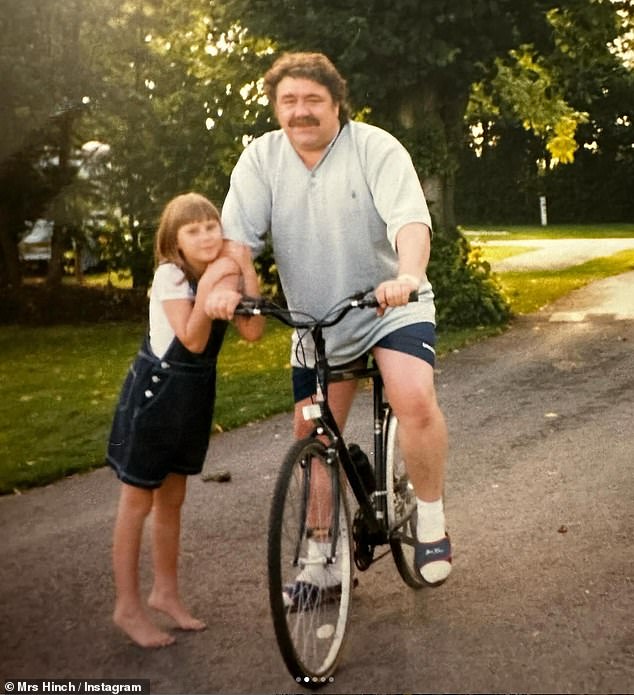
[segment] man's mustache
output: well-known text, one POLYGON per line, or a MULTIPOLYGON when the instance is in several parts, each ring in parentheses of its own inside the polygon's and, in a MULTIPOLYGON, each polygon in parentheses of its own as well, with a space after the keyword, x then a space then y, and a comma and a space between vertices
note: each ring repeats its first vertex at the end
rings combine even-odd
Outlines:
POLYGON ((296 117, 292 118, 289 122, 289 127, 317 126, 321 125, 319 121, 315 116, 305 116, 303 117, 296 117))

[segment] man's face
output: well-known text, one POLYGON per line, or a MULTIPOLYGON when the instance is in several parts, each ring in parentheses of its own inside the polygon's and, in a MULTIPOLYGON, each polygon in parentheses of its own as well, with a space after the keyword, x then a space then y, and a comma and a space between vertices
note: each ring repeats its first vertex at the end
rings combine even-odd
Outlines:
POLYGON ((275 113, 279 123, 298 153, 322 152, 335 137, 339 130, 339 105, 334 102, 328 89, 319 83, 306 78, 296 78, 287 76, 280 81, 276 89, 275 113))

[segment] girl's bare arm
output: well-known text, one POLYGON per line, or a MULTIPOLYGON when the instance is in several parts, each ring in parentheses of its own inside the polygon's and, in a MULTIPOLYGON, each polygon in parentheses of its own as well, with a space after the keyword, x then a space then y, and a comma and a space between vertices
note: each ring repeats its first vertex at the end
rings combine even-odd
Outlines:
POLYGON ((198 282, 198 289, 194 302, 186 299, 170 300, 163 301, 163 307, 170 323, 176 335, 184 346, 193 353, 200 353, 206 348, 211 329, 211 323, 210 318, 205 311, 205 302, 212 289, 222 284, 238 286, 240 269, 237 264, 232 258, 222 256, 208 266, 198 282))
POLYGON ((221 318, 227 320, 234 320, 236 327, 244 339, 254 341, 260 338, 264 330, 265 320, 264 316, 235 316, 234 312, 236 307, 243 295, 254 297, 260 297, 259 280, 252 261, 250 249, 245 245, 234 242, 225 242, 224 252, 238 264, 241 272, 240 283, 232 287, 230 283, 221 282, 207 298, 206 307, 207 314, 213 318, 221 318))

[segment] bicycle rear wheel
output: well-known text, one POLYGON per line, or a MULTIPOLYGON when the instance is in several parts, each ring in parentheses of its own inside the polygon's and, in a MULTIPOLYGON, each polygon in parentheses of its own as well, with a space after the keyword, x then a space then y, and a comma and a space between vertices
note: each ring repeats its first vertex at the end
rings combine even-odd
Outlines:
POLYGON ((421 589, 425 583, 415 565, 415 551, 417 516, 416 496, 401 456, 398 440, 398 420, 391 412, 388 418, 385 437, 387 507, 388 524, 390 531, 390 546, 398 572, 407 585, 415 589, 421 589))
POLYGON ((286 666, 297 682, 309 687, 317 687, 330 681, 343 647, 351 602, 352 576, 353 568, 350 524, 344 485, 339 479, 340 467, 327 462, 326 447, 319 439, 309 438, 296 442, 288 451, 280 470, 273 496, 270 518, 268 551, 269 597, 276 638, 286 666))

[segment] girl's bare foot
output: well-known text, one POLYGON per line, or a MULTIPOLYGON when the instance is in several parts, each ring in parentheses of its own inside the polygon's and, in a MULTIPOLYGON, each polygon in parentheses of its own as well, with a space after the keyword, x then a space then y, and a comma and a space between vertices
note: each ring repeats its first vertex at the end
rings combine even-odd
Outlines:
POLYGON ((123 631, 138 645, 145 648, 160 648, 168 646, 172 644, 176 641, 172 635, 159 629, 142 610, 131 611, 115 608, 113 619, 114 623, 123 631))
POLYGON ((185 606, 182 603, 178 597, 171 597, 165 596, 161 597, 157 594, 153 592, 148 599, 148 605, 152 608, 160 611, 166 614, 172 618, 180 629, 188 631, 202 631, 206 629, 206 624, 202 621, 192 616, 185 606))

